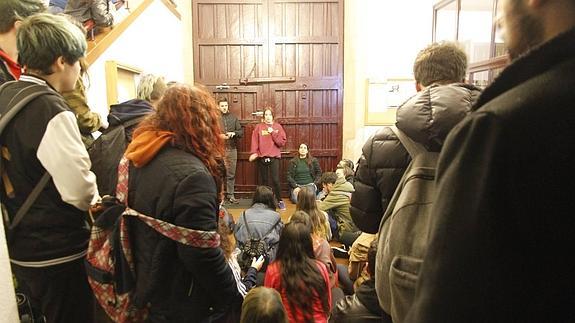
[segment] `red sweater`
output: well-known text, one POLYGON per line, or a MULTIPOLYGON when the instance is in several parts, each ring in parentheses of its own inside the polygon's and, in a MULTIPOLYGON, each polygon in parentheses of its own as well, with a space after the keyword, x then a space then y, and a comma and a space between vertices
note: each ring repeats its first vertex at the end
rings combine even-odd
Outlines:
POLYGON ((284 146, 286 142, 286 134, 283 128, 280 124, 274 122, 271 126, 274 130, 269 134, 268 129, 270 125, 263 123, 258 124, 254 129, 252 133, 251 148, 251 152, 252 154, 256 153, 259 157, 273 157, 280 158, 281 156, 280 147, 284 146))
MULTIPOLYGON (((303 322, 303 315, 298 307, 293 312, 289 305, 288 298, 285 292, 281 287, 281 273, 279 261, 274 261, 267 269, 263 286, 273 288, 281 294, 282 300, 290 322, 292 323, 303 322)), ((314 313, 313 316, 315 323, 328 323, 328 315, 323 311, 321 299, 316 295, 313 299, 308 301, 313 302, 313 309, 314 313)), ((331 305, 332 299, 329 276, 325 265, 319 261, 316 260, 317 266, 326 285, 326 288, 328 300, 328 304, 330 304, 330 313, 331 311, 331 305)))

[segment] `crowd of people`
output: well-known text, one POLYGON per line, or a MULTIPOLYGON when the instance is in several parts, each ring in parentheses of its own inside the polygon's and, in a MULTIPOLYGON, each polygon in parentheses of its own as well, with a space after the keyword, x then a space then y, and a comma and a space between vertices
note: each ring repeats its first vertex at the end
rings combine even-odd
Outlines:
POLYGON ((110 107, 107 121, 90 111, 84 96, 86 33, 76 20, 48 13, 41 0, 1 0, 0 9, 0 117, 23 101, 23 109, 7 123, 0 137, 2 157, 0 190, 15 288, 27 296, 47 322, 93 322, 97 310, 84 263, 90 237, 91 213, 101 209, 101 196, 123 194, 128 207, 148 216, 219 239, 211 247, 178 243, 137 218, 128 219, 136 275, 129 296, 136 308, 146 308, 147 322, 363 322, 572 321, 575 264, 568 255, 573 253, 570 166, 575 163, 575 98, 570 86, 575 86, 575 2, 571 0, 500 0, 500 22, 512 62, 484 91, 465 82, 467 56, 455 43, 432 43, 418 53, 413 66, 417 94, 398 107, 395 127, 383 127, 364 144, 358 164, 344 158, 333 170, 323 171, 306 143, 299 143, 297 154, 289 162, 285 175, 296 211, 284 222, 278 210, 286 210, 280 189, 280 151, 288 140, 271 107, 263 107, 263 118, 251 133, 250 162, 255 162, 260 181, 249 205, 235 220, 225 207, 236 204, 235 181, 238 141, 245 133, 225 98, 215 98, 205 87, 166 82, 160 75, 144 75, 139 82, 137 98, 110 107), (386 268, 380 260, 387 242, 382 230, 383 218, 409 179, 403 178, 415 158, 401 136, 406 136, 429 153, 439 154, 424 254, 421 259, 394 259, 394 263, 411 264, 402 288, 414 290, 411 298, 396 299, 407 311, 400 316, 388 299, 396 288, 388 278, 400 267, 386 268), (122 127, 122 152, 102 156, 113 168, 100 168, 89 149, 95 144, 91 132, 101 131, 104 137, 122 127), (350 266, 338 265, 330 243, 339 242, 350 266))

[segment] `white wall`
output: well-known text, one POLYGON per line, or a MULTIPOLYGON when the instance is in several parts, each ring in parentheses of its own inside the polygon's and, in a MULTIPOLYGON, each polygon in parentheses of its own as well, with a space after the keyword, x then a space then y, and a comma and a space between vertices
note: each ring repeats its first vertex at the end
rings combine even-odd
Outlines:
MULTIPOLYGON (((13 323, 19 322, 17 308, 15 298, 14 289, 10 267, 7 247, 4 232, 3 221, 0 221, 0 295, 0 322, 13 323)), ((0 209, 0 219, 2 215, 0 209)))
POLYGON ((432 24, 433 4, 436 0, 412 0, 392 1, 370 0, 349 0, 345 2, 344 47, 344 110, 343 133, 343 157, 357 160, 361 154, 361 149, 366 139, 380 127, 364 126, 365 108, 366 82, 368 78, 383 80, 390 78, 413 78, 412 65, 418 51, 430 43, 432 39, 432 24))
MULTIPOLYGON (((118 62, 142 69, 146 73, 162 75, 169 81, 184 81, 184 63, 183 28, 182 21, 175 16, 161 1, 155 0, 128 28, 89 68, 90 84, 87 95, 88 103, 92 110, 97 111, 106 117, 108 110, 106 94, 105 61, 114 60, 118 62)), ((133 11, 135 8, 131 6, 133 11)))
MULTIPOLYGON (((167 80, 184 81, 184 66, 191 64, 184 62, 184 48, 182 23, 161 1, 155 0, 140 16, 116 41, 116 42, 91 65, 89 71, 91 85, 87 92, 88 102, 92 110, 97 111, 104 116, 108 114, 104 63, 108 60, 113 60, 136 67, 140 68, 147 72, 165 76, 167 80)), ((19 321, 12 280, 7 249, 2 221, 0 223, 0 322, 10 323, 19 321)), ((136 7, 136 1, 130 1, 130 6, 133 11, 136 7)))

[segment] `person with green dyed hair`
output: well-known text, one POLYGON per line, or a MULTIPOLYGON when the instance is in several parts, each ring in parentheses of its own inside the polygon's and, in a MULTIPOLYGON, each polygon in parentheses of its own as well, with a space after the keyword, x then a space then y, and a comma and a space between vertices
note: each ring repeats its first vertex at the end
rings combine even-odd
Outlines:
POLYGON ((8 81, 15 80, 19 78, 21 74, 21 68, 18 62, 18 53, 16 45, 16 34, 18 29, 21 24, 21 20, 33 14, 45 11, 45 4, 40 0, 0 0, 0 85, 8 81))
POLYGON ((8 244, 13 273, 19 286, 28 292, 32 303, 38 304, 48 323, 55 322, 93 322, 93 296, 87 280, 83 262, 90 234, 87 222, 88 210, 99 198, 95 176, 90 170, 90 159, 81 139, 75 115, 69 108, 60 93, 73 90, 80 73, 80 59, 85 55, 86 43, 84 32, 65 17, 42 13, 28 17, 20 22, 16 41, 20 61, 26 71, 18 81, 7 83, 0 94, 0 113, 4 114, 11 106, 24 98, 20 93, 42 91, 41 95, 28 102, 6 127, 0 139, 0 144, 10 158, 4 163, 6 173, 3 182, 8 178, 14 189, 9 191, 10 186, 0 186, 0 197, 11 222, 28 196, 46 172, 50 175, 49 180, 15 230, 11 231, 11 238, 8 244))

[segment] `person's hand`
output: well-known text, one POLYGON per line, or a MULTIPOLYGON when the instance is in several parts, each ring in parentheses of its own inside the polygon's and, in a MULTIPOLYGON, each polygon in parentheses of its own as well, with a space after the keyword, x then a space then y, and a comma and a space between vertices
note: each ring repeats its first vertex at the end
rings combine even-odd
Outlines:
POLYGON ((258 154, 256 153, 254 153, 250 155, 248 160, 250 161, 248 162, 252 162, 258 158, 258 154))
POLYGON ((219 137, 225 140, 229 138, 228 135, 229 134, 220 134, 219 137))
POLYGON ((251 265, 251 267, 255 268, 258 271, 260 271, 265 261, 265 259, 261 254, 260 257, 256 259, 257 258, 253 257, 251 265))

